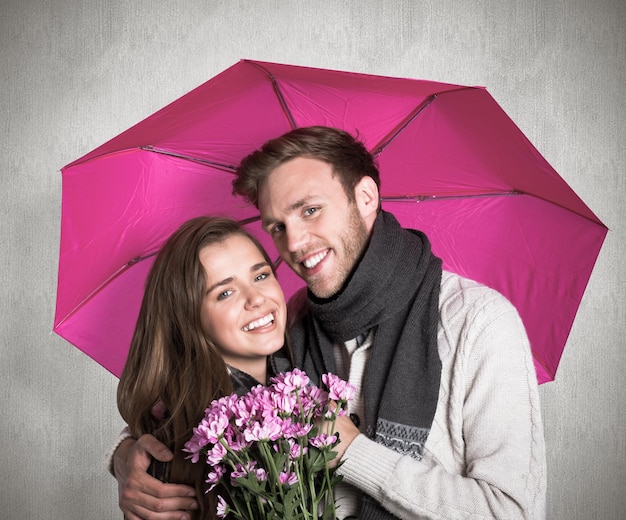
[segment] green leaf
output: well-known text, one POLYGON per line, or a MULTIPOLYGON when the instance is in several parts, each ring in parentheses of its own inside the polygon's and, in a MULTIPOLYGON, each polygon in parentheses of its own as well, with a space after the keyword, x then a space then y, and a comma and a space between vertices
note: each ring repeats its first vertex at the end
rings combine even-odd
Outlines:
POLYGON ((244 477, 239 477, 235 480, 235 484, 252 492, 253 494, 263 496, 267 494, 266 489, 266 481, 259 481, 255 474, 249 473, 244 477))

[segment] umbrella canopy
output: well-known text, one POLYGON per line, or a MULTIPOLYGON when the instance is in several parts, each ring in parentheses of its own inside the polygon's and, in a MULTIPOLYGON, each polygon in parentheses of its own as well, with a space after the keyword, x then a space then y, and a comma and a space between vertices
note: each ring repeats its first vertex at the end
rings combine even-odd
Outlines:
MULTIPOLYGON (((230 194, 233 173, 241 159, 267 141, 297 127, 320 125, 341 128, 359 137, 377 158, 381 173, 383 208, 393 212, 402 224, 426 232, 445 268, 499 290, 517 307, 529 335, 539 382, 552 380, 607 228, 552 168, 484 88, 243 60, 61 170, 63 179, 61 238, 57 300, 54 330, 118 377, 123 369, 140 304, 145 278, 155 255, 166 238, 185 220, 202 214, 225 215, 247 223, 272 254, 277 254, 268 236, 261 232, 257 210, 230 194)), ((287 297, 304 284, 285 266, 277 271, 287 297)))

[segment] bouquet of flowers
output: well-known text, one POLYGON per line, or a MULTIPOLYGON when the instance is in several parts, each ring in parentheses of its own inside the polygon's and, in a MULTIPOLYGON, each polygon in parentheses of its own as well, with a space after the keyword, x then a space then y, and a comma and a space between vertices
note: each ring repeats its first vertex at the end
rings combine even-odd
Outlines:
POLYGON ((326 390, 311 385, 307 375, 302 370, 295 369, 271 379, 271 385, 267 387, 259 385, 240 398, 235 394, 213 401, 185 447, 193 463, 203 460, 207 463, 207 493, 218 486, 217 516, 246 520, 279 519, 283 520, 336 519, 333 489, 342 478, 328 464, 337 454, 332 449, 340 442, 335 430, 335 418, 345 414, 345 405, 355 392, 355 387, 332 374, 321 376, 326 390))

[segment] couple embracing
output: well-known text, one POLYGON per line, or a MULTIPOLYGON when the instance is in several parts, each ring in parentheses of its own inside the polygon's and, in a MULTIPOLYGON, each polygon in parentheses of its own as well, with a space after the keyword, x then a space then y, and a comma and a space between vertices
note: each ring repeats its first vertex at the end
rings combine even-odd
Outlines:
POLYGON ((313 380, 331 371, 358 388, 347 416, 338 418, 340 473, 344 479, 335 492, 339 516, 365 519, 424 518, 545 518, 546 473, 545 450, 537 384, 528 340, 517 311, 502 295, 475 282, 442 270, 441 261, 432 254, 427 237, 422 232, 402 228, 393 216, 380 208, 379 174, 373 158, 363 145, 346 132, 326 127, 299 128, 270 141, 241 162, 233 189, 259 208, 264 230, 270 234, 284 261, 306 282, 307 288, 290 299, 288 317, 285 300, 267 255, 255 240, 231 220, 201 217, 185 224, 171 237, 152 267, 128 361, 120 382, 117 404, 128 425, 116 443, 108 463, 119 483, 120 505, 127 519, 168 519, 213 518, 212 497, 201 493, 201 478, 179 452, 210 401, 234 391, 240 393, 293 366, 301 367, 313 380), (171 460, 167 484, 151 476, 155 462, 171 460), (168 448, 152 434, 164 423, 169 424, 168 448))

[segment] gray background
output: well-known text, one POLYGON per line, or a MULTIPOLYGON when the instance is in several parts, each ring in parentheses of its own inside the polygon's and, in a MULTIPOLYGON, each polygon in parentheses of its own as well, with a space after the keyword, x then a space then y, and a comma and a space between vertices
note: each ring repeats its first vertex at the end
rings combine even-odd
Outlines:
POLYGON ((1 218, 0 380, 3 392, 0 425, 0 517, 8 519, 119 519, 116 485, 103 469, 103 455, 121 426, 115 403, 116 379, 68 343, 52 333, 59 238, 61 183, 60 168, 243 58, 486 86, 522 130, 611 230, 603 248, 566 347, 556 382, 541 386, 549 469, 548 517, 554 519, 626 519, 626 409, 625 302, 625 212, 626 4, 623 0, 417 1, 235 1, 5 0, 0 3, 0 136, 1 218))

